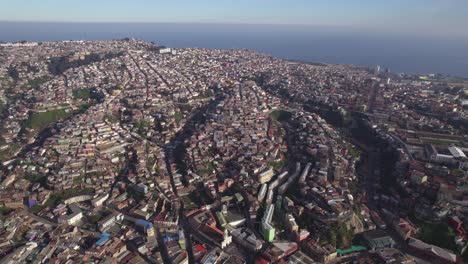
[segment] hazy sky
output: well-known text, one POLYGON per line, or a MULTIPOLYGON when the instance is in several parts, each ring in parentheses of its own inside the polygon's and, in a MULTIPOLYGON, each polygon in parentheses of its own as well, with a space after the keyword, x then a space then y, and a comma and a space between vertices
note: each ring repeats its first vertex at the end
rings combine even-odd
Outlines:
POLYGON ((187 22, 210 23, 297 24, 304 24, 348 27, 362 29, 382 30, 392 32, 410 32, 433 33, 456 36, 468 36, 468 0, 228 0, 167 0, 163 1, 153 0, 80 0, 76 1, 64 0, 0 0, 0 20, 5 21, 101 22, 187 22))

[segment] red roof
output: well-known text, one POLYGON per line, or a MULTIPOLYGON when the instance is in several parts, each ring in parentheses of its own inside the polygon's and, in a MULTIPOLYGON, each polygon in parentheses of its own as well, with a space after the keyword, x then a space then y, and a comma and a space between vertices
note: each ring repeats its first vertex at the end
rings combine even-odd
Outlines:
POLYGON ((269 261, 262 257, 258 257, 256 260, 255 264, 267 264, 271 263, 269 261))
POLYGON ((203 252, 207 250, 200 244, 197 244, 196 247, 199 252, 203 252))

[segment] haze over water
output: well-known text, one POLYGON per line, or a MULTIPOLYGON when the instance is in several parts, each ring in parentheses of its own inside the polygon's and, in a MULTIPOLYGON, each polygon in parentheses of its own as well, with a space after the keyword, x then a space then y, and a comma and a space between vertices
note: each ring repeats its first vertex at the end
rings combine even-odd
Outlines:
POLYGON ((279 58, 328 63, 341 63, 372 66, 379 65, 394 72, 423 73, 442 73, 451 75, 468 77, 468 39, 448 39, 437 36, 422 36, 407 34, 395 34, 359 31, 348 28, 303 26, 291 25, 245 25, 223 24, 195 24, 133 23, 48 23, 18 22, 0 22, 0 41, 9 42, 23 40, 36 41, 83 40, 102 40, 129 37, 139 38, 148 41, 153 41, 157 44, 177 48, 192 47, 222 49, 233 48, 247 48, 270 54, 279 58))

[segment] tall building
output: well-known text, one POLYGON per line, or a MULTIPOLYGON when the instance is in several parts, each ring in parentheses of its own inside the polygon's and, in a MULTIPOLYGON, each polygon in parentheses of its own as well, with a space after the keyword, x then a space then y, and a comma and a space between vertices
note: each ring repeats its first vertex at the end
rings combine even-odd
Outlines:
POLYGON ((180 247, 184 250, 186 250, 186 244, 185 235, 183 229, 179 229, 179 243, 180 247))
POLYGON ((152 226, 146 230, 147 235, 147 239, 150 246, 151 244, 151 247, 157 247, 158 245, 156 236, 154 227, 152 226))
POLYGON ((262 220, 261 227, 261 232, 263 236, 264 239, 269 242, 273 241, 275 237, 275 228, 271 225, 271 221, 273 216, 274 210, 274 205, 270 204, 267 207, 265 214, 262 220))
POLYGON ((381 65, 377 65, 374 70, 375 75, 376 74, 380 74, 381 67, 379 66, 381 65))
POLYGON ((262 184, 267 182, 271 180, 271 179, 274 175, 274 172, 272 168, 269 168, 265 170, 258 174, 258 181, 262 184))

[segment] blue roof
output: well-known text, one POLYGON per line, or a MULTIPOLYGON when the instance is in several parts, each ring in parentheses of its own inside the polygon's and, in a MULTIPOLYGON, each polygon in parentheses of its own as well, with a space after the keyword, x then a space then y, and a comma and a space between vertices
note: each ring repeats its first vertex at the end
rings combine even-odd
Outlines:
POLYGON ((145 228, 151 228, 153 227, 152 223, 142 219, 139 219, 134 223, 139 226, 143 226, 145 228))
POLYGON ((28 206, 31 207, 35 205, 36 205, 36 200, 32 199, 28 200, 28 206))
POLYGON ((102 233, 99 239, 96 243, 96 245, 101 246, 109 239, 111 235, 107 233, 103 233, 103 235, 102 233))

